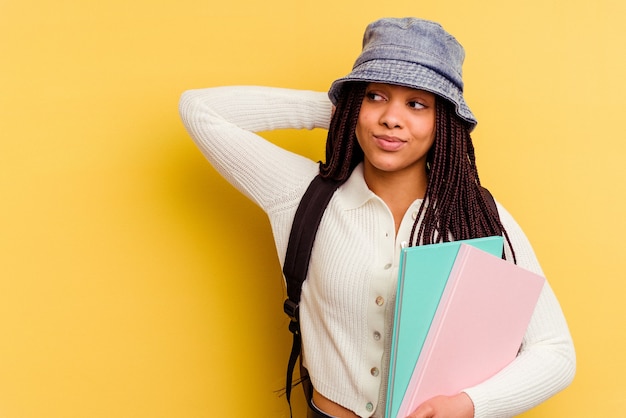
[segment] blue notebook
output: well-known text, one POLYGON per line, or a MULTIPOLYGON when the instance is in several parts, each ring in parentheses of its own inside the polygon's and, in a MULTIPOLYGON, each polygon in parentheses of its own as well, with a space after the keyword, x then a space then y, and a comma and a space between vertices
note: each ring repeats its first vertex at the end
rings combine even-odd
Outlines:
POLYGON ((400 260, 396 304, 390 356, 390 366, 385 418, 396 418, 414 369, 454 263, 461 244, 468 244, 496 256, 501 256, 503 249, 503 237, 498 236, 411 247, 402 250, 400 260))

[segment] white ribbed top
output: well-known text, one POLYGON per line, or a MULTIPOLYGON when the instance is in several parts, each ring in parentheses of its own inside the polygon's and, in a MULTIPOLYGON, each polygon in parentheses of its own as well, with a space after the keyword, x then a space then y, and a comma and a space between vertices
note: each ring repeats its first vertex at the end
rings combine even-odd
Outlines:
MULTIPOLYGON (((305 360, 315 388, 323 395, 364 417, 383 417, 399 257, 402 241, 407 241, 420 201, 414 202, 405 215, 396 238, 393 217, 384 202, 369 190, 359 166, 349 179, 333 196, 321 222, 313 251, 307 280, 302 288, 301 321, 305 360)), ((187 91, 180 100, 180 112, 185 126, 205 156, 226 179, 263 209, 269 217, 280 262, 284 260, 291 224, 298 204, 309 183, 318 172, 318 163, 275 146, 253 132, 287 128, 328 128, 331 105, 325 93, 262 87, 239 86, 187 91)), ((509 367, 491 379, 465 391, 474 402, 476 417, 510 417, 529 409, 566 387, 574 377, 575 355, 568 328, 559 305, 550 287, 546 284, 525 337, 520 355, 509 367)), ((508 212, 498 203, 500 217, 513 243, 519 265, 541 275, 541 268, 524 233, 508 212)))

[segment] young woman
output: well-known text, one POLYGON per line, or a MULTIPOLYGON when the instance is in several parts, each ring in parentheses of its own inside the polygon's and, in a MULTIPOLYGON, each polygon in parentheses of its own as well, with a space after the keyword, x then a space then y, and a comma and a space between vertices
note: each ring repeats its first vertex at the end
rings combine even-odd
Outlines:
MULTIPOLYGON (((262 87, 223 87, 187 91, 180 101, 180 111, 186 127, 206 157, 227 180, 267 212, 282 265, 294 214, 305 189, 317 174, 344 182, 335 192, 320 223, 300 304, 300 319, 303 342, 303 360, 309 372, 314 390, 310 417, 383 417, 399 257, 401 247, 494 235, 506 236, 505 258, 529 270, 543 274, 529 242, 514 219, 499 203, 495 214, 481 191, 470 133, 477 121, 464 100, 461 73, 464 51, 460 44, 437 23, 412 18, 379 20, 366 27, 362 52, 349 75, 334 82, 328 95, 322 93, 262 87), (329 128, 325 162, 320 164, 273 145, 254 133, 283 128, 329 128)), ((517 358, 504 370, 487 381, 453 396, 438 396, 423 403, 410 417, 508 417, 524 412, 566 387, 574 377, 575 355, 567 325, 553 291, 545 285, 517 358)))

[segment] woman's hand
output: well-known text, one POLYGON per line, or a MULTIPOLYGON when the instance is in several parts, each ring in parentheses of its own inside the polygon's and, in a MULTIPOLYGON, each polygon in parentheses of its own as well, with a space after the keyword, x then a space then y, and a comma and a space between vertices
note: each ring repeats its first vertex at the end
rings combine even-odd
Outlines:
POLYGON ((426 401, 419 406, 408 418, 473 418, 474 414, 474 408, 473 403, 467 394, 462 392, 453 396, 437 396, 426 401))

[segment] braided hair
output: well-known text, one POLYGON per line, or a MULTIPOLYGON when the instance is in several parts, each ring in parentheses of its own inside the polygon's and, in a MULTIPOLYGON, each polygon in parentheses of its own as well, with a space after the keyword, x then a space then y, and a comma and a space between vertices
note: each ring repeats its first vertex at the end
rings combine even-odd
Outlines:
POLYGON ((355 132, 362 102, 365 96, 367 83, 346 83, 342 90, 331 121, 326 142, 326 163, 320 163, 320 176, 328 178, 342 182, 348 179, 353 170, 364 158, 364 154, 357 140, 355 132))
MULTIPOLYGON (((476 166, 475 155, 468 124, 456 115, 452 104, 436 95, 436 125, 435 140, 427 155, 427 167, 428 185, 409 239, 409 245, 418 245, 499 235, 504 234, 515 262, 515 254, 509 237, 497 214, 493 212, 486 194, 481 186, 476 166)), ((326 162, 320 162, 320 176, 343 183, 349 177, 355 167, 364 160, 364 154, 358 143, 355 132, 360 109, 365 94, 367 83, 344 83, 329 129, 326 145, 326 162)))

